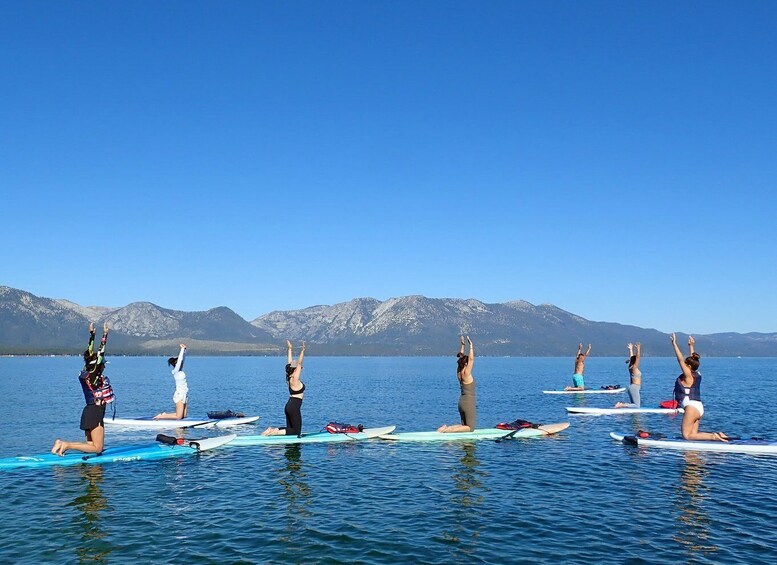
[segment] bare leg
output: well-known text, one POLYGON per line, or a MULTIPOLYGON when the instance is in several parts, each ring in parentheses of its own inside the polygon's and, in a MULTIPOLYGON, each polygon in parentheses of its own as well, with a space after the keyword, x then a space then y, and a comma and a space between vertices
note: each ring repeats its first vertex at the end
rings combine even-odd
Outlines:
POLYGON ((156 415, 153 419, 166 419, 179 420, 185 418, 188 412, 188 404, 183 402, 176 402, 176 411, 173 413, 169 413, 163 412, 156 415))
MULTIPOLYGON (((86 442, 67 442, 59 440, 59 445, 56 451, 52 448, 52 453, 62 456, 70 449, 90 453, 101 453, 104 448, 104 429, 101 425, 92 430, 85 432, 86 442)), ((55 448, 57 446, 55 441, 55 448)))
POLYGON ((692 406, 686 406, 681 426, 682 435, 684 439, 694 441, 728 441, 727 436, 721 432, 710 433, 710 432, 698 432, 701 416, 698 410, 692 406))
POLYGON ((286 435, 285 433, 285 429, 279 428, 269 427, 260 435, 265 436, 269 436, 286 435))
POLYGON ((453 433, 466 432, 470 432, 473 430, 469 426, 463 425, 453 425, 447 426, 445 425, 440 427, 437 431, 443 433, 453 433))

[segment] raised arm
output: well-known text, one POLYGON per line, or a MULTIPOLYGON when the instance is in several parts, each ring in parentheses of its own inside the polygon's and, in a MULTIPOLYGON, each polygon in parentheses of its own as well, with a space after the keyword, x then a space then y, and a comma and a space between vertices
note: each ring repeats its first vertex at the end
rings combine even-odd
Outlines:
POLYGON ((87 350, 90 354, 93 353, 95 336, 95 332, 94 323, 90 323, 89 332, 89 337, 87 350))
POLYGON ((638 370, 639 364, 641 357, 641 343, 638 342, 636 345, 635 357, 635 361, 633 367, 634 370, 638 370))
POLYGON ((291 364, 293 360, 292 347, 292 343, 288 340, 286 340, 287 348, 287 365, 291 365, 291 364))
POLYGON ((693 337, 689 335, 688 342, 691 357, 695 352, 695 341, 693 337))
MULTIPOLYGON (((103 361, 108 334, 108 327, 107 322, 104 322, 103 335, 101 339, 101 343, 97 355, 98 355, 97 362, 98 367, 103 361)), ((94 335, 92 332, 92 336, 94 335)))
POLYGON ((180 344, 180 349, 176 364, 174 369, 174 373, 175 372, 181 371, 184 363, 184 359, 185 353, 187 348, 185 344, 180 344))
POLYGON ((676 335, 677 334, 673 333, 669 336, 674 349, 675 354, 683 374, 686 379, 692 379, 692 374, 690 368, 686 365, 685 360, 681 351, 676 341, 676 335))
POLYGON ((303 363, 305 348, 305 344, 303 341, 301 348, 296 367, 290 377, 290 381, 291 380, 298 384, 300 380, 303 363))
POLYGON ((474 364, 475 357, 474 346, 472 341, 468 335, 467 340, 469 345, 468 362, 466 369, 467 372, 471 375, 474 364))
POLYGON ((459 355, 464 355, 465 349, 465 339, 463 335, 461 335, 460 338, 460 344, 459 355))
POLYGON ((587 357, 590 353, 592 349, 592 344, 589 344, 589 345, 584 355, 584 357, 587 357))

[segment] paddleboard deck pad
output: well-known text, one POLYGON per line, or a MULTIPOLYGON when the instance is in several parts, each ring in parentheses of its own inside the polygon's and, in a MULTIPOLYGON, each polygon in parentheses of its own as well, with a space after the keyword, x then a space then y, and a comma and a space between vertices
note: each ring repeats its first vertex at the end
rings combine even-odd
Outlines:
POLYGON ((83 464, 97 464, 146 460, 154 460, 185 456, 213 449, 227 444, 235 438, 234 434, 222 436, 195 440, 188 440, 182 445, 171 445, 160 443, 111 447, 104 450, 100 455, 75 451, 69 451, 63 456, 48 453, 39 455, 14 457, 0 459, 0 470, 7 469, 78 465, 83 464))
POLYGON ((296 436, 277 435, 273 436, 249 435, 242 435, 238 436, 229 445, 234 446, 272 445, 293 444, 320 443, 361 441, 377 437, 381 435, 389 434, 395 429, 395 425, 375 428, 365 428, 362 432, 354 433, 330 433, 326 431, 313 433, 304 434, 300 437, 296 436))

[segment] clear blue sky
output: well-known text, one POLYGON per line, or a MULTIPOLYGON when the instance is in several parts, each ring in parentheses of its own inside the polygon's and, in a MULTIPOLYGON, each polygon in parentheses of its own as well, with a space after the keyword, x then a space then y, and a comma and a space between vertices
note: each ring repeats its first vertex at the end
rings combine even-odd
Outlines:
POLYGON ((200 310, 226 305, 248 320, 265 313, 369 296, 379 299, 408 295, 551 303, 586 318, 695 333, 777 331, 777 2, 405 2, 338 1, 334 2, 114 2, 0 2, 0 284, 86 305, 122 306, 143 299, 173 309, 200 310))

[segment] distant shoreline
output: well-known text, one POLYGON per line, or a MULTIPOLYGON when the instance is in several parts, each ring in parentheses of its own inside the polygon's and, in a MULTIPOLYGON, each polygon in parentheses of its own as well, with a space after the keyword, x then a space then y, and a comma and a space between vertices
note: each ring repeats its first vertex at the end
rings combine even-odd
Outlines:
MULTIPOLYGON (((332 358, 442 358, 451 357, 451 355, 397 355, 393 354, 373 355, 347 355, 325 354, 316 355, 309 353, 307 357, 332 358)), ((0 358, 43 358, 60 357, 64 358, 75 357, 80 358, 82 354, 1 354, 0 358)), ((188 353, 187 357, 266 357, 281 358, 285 355, 270 355, 266 354, 260 355, 248 354, 210 353, 204 354, 188 353)), ((510 358, 521 359, 540 358, 557 359, 574 358, 569 356, 549 355, 522 355, 518 356, 504 355, 495 355, 479 354, 478 358, 510 358)), ((704 359, 720 358, 733 359, 777 359, 777 356, 717 355, 703 355, 704 359)), ((124 357, 138 358, 149 357, 168 357, 168 355, 160 354, 114 354, 106 353, 106 359, 124 357)), ((616 356, 591 356, 590 359, 611 359, 626 358, 626 356, 616 356)), ((643 355, 642 358, 673 358, 673 355, 643 355)))

